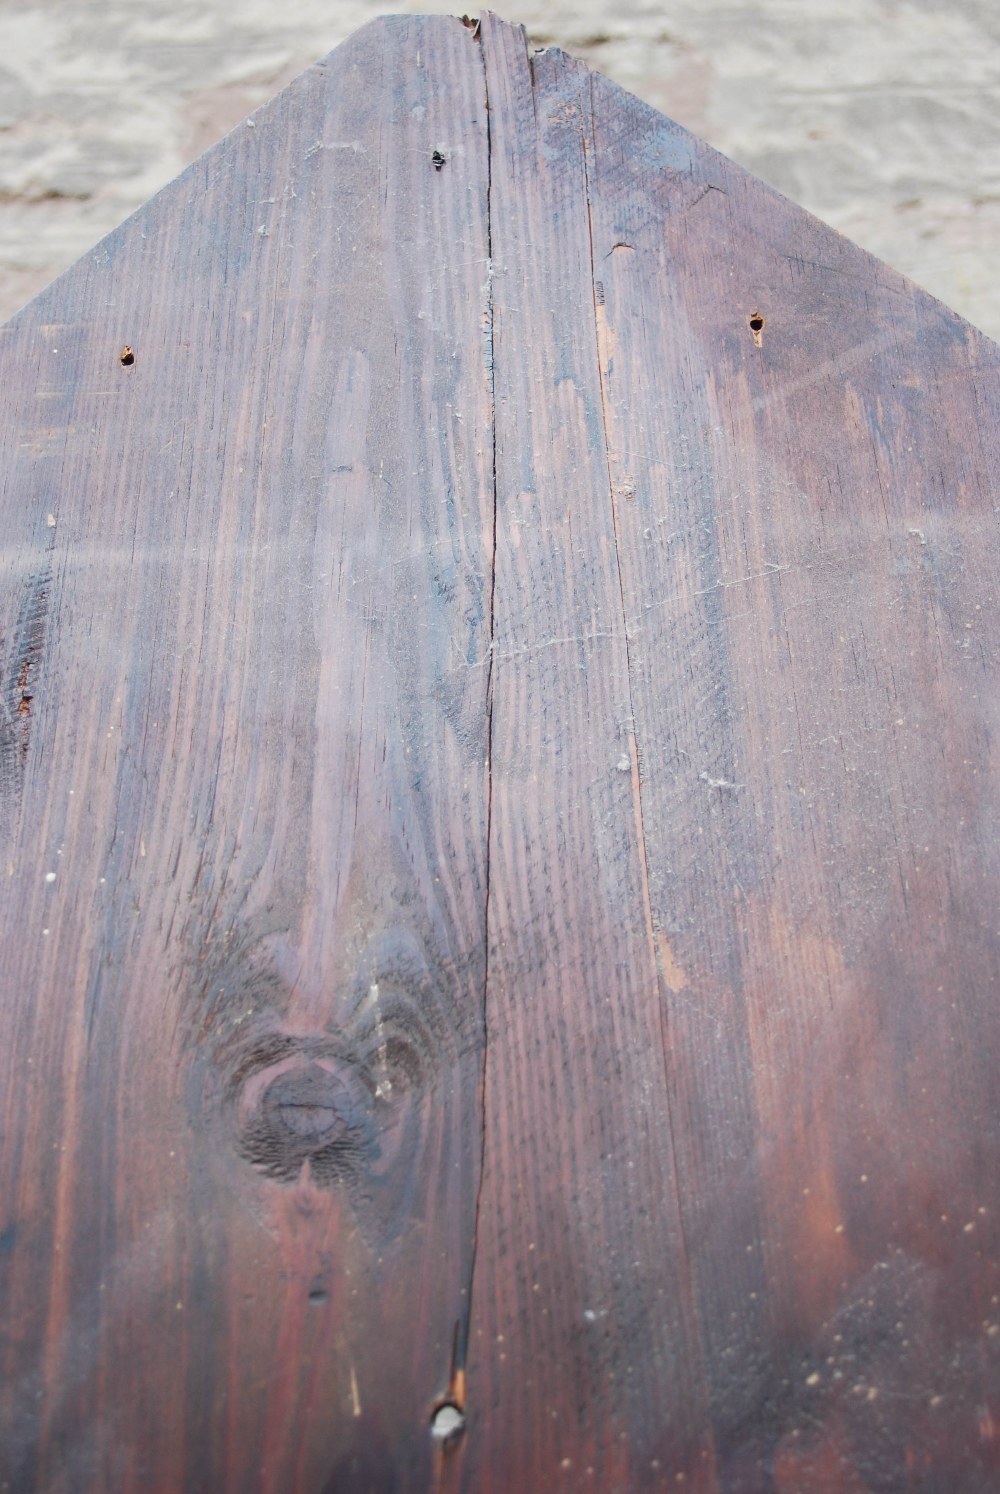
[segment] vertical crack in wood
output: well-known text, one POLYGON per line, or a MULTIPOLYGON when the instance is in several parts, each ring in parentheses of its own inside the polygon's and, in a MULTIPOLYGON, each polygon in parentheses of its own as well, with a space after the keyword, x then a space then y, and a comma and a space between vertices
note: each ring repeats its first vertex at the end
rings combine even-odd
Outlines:
POLYGON ((662 979, 651 905, 649 869, 643 810, 639 752, 635 721, 632 682, 632 657, 629 637, 621 559, 619 511, 613 477, 609 439, 609 413, 602 343, 593 230, 593 212, 591 194, 591 157, 593 146, 593 77, 591 73, 588 78, 589 111, 581 129, 589 243, 589 254, 594 316, 595 349, 598 366, 602 425, 612 514, 615 554, 625 643, 629 734, 631 738, 631 780, 647 938, 657 985, 657 1013, 665 1081, 666 1117, 669 1150, 685 1284, 689 1297, 691 1288, 691 1266, 680 1192, 673 1110, 671 1102, 667 1034, 664 1021, 662 979))
POLYGON ((459 1409, 463 1409, 467 1384, 466 1375, 475 1273, 479 1246, 480 1220, 486 1161, 486 1090, 489 1043, 488 1001, 490 966, 490 911, 493 783, 492 777, 494 674, 494 639, 498 517, 497 508, 497 443, 494 365, 494 321, 492 211, 492 148, 488 72, 481 34, 478 29, 472 38, 477 42, 482 69, 486 143, 486 224, 487 270, 484 339, 484 352, 490 415, 492 523, 489 595, 489 631, 486 691, 486 844, 483 927, 484 937, 482 1005, 482 1051, 479 1091, 480 1134, 480 1166, 474 1210, 472 1247, 465 1304, 465 1322, 454 1352, 452 1388, 459 1409))

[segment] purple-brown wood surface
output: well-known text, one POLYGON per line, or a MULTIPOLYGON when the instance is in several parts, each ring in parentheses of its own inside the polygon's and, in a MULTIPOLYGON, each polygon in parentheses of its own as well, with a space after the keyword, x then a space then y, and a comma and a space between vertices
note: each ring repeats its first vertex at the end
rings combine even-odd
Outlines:
POLYGON ((1000 349, 915 288, 608 81, 487 17, 389 19, 366 28, 225 140, 0 331, 0 1034, 2 1061, 0 1489, 58 1494, 333 1494, 376 1491, 992 1491, 1000 1476, 1000 349))

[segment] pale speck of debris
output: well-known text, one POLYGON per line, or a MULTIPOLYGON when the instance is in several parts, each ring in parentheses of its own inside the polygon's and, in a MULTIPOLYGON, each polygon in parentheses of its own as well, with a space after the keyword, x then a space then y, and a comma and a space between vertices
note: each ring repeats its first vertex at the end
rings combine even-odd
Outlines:
POLYGON ((445 1441, 453 1437, 463 1430, 466 1421, 462 1413, 455 1405, 447 1404, 438 1408, 433 1417, 431 1425, 432 1435, 437 1439, 445 1441))

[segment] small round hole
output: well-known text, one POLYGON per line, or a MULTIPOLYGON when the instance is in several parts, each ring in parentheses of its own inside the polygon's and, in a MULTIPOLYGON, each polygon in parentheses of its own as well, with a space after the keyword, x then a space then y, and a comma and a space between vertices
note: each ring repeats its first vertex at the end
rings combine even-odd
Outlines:
POLYGON ((327 1302, 329 1298, 329 1293, 324 1287, 317 1285, 309 1291, 308 1298, 310 1304, 317 1305, 321 1305, 327 1302))
POLYGON ((763 316, 756 312, 751 315, 749 324, 752 332, 756 334, 760 333, 764 330, 765 320, 763 316))
POLYGON ((124 366, 129 366, 133 365, 135 360, 133 350, 130 345, 125 345, 120 353, 119 358, 120 363, 124 366))
POLYGON ((432 154, 432 162, 436 170, 440 171, 446 163, 446 158, 440 150, 435 149, 432 154))
POLYGON ((465 1416, 460 1407, 453 1402, 446 1402, 435 1408, 431 1418, 430 1429, 433 1437, 443 1443, 452 1442, 463 1434, 465 1427, 465 1416))

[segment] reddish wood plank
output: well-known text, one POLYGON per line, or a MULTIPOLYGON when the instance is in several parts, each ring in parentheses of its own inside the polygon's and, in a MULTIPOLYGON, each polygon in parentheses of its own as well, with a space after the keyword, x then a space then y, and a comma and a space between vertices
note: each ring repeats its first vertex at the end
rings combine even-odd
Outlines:
POLYGON ((529 57, 509 29, 484 28, 492 117, 496 341, 498 376, 499 505, 486 1171, 473 1326, 495 1420, 516 1435, 489 1436, 475 1487, 694 1487, 730 1490, 995 1488, 998 1471, 1000 1200, 998 1193, 998 790, 996 772, 998 350, 960 320, 643 105, 556 52, 529 57), (605 810, 612 722, 623 732, 632 813, 605 810), (522 867, 546 868, 511 919, 500 902, 511 836, 522 867), (525 655, 505 680, 501 596, 520 597, 525 655), (674 1176, 643 1186, 644 1116, 653 1113, 655 1143, 674 1158, 674 1176), (610 1312, 596 1346, 578 1309, 591 1296, 610 1312), (532 781, 508 808, 500 751, 532 781), (626 841, 608 881, 601 829, 626 841))
POLYGON ((8 856, 0 890, 4 1124, 2 1483, 46 1490, 634 1489, 990 1491, 999 1480, 1000 1224, 998 1081, 997 479, 1000 351, 960 320, 606 80, 489 18, 385 21, 367 29, 220 146, 0 333, 0 810, 8 856), (454 1406, 451 1439, 431 1433, 439 1401, 454 1406))
POLYGON ((708 1362, 720 1480, 725 1488, 995 1488, 1000 1471, 991 1406, 1000 1408, 1000 1198, 997 1187, 1000 948, 995 908, 1000 856, 995 748, 998 556, 996 522, 1000 350, 924 294, 605 81, 594 77, 590 200, 606 426, 626 607, 654 913, 677 972, 667 993, 680 1172, 698 1312, 708 1362))
POLYGON ((487 1423, 470 1432, 468 1488, 619 1487, 687 1466, 692 1445, 701 1451, 707 1411, 678 1191, 634 738, 625 622, 602 430, 581 120, 589 99, 589 73, 562 55, 527 62, 523 33, 483 20, 491 128, 491 229, 497 458, 497 540, 492 677, 493 726, 485 1169, 475 1284, 470 1383, 491 1411, 487 1423))
POLYGON ((485 672, 470 665, 488 652, 493 444, 484 344, 487 152, 481 53, 458 21, 398 20, 367 29, 220 145, 3 331, 3 739, 2 1024, 5 1065, 3 1473, 10 1488, 83 1491, 425 1487, 432 1475, 431 1406, 449 1387, 457 1331, 464 1332, 478 1172, 485 915, 485 672))

